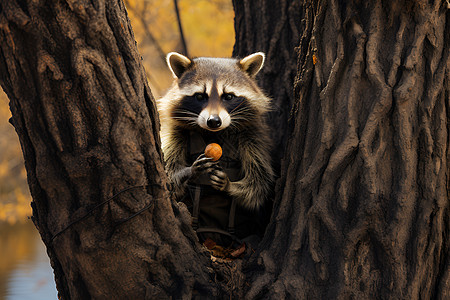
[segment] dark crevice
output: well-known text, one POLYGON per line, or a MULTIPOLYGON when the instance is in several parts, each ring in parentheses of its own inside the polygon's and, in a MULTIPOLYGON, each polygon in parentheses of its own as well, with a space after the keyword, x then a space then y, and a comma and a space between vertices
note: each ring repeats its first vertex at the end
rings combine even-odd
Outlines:
MULTIPOLYGON (((93 298, 92 297, 86 284, 84 281, 84 280, 80 274, 78 274, 78 275, 73 281, 73 286, 74 286, 76 290, 76 294, 72 296, 76 296, 77 299, 84 299, 88 300, 93 298)), ((98 294, 101 294, 101 292, 99 291, 100 293, 98 294)), ((71 294, 67 294, 67 296, 69 295, 71 294)))
POLYGON ((436 279, 432 288, 432 293, 430 299, 437 299, 441 298, 448 293, 448 281, 449 271, 448 267, 450 264, 450 243, 448 237, 450 236, 450 232, 449 223, 450 225, 449 209, 447 208, 443 214, 443 224, 446 224, 441 235, 441 239, 443 244, 441 247, 441 250, 439 254, 439 258, 437 261, 437 268, 436 279))
POLYGON ((29 5, 27 0, 18 0, 17 3, 24 13, 28 16, 30 16, 30 13, 28 9, 28 5, 29 5))

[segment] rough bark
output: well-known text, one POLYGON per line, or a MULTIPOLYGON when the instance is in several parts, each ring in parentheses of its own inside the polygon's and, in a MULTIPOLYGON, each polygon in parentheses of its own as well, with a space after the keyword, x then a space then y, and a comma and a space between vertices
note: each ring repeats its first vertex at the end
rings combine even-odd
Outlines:
POLYGON ((26 163, 30 188, 33 199, 33 220, 46 246, 54 272, 60 299, 140 299, 189 298, 194 294, 213 295, 216 289, 210 282, 209 259, 196 241, 196 237, 189 225, 190 219, 187 210, 170 201, 160 147, 158 118, 153 98, 148 87, 129 21, 122 1, 23 1, 8 0, 0 2, 0 83, 9 97, 13 124, 19 136, 26 163))
POLYGON ((289 139, 277 187, 274 211, 261 248, 248 266, 249 272, 247 279, 252 284, 246 297, 272 299, 296 298, 301 299, 444 299, 450 298, 449 251, 449 131, 450 19, 446 1, 319 1, 303 2, 304 28, 299 49, 298 74, 295 83, 295 103, 289 125, 289 139))
POLYGON ((184 298, 216 296, 221 289, 229 289, 228 297, 278 299, 288 298, 307 299, 394 299, 447 299, 450 288, 449 259, 449 97, 450 93, 449 72, 450 30, 449 11, 444 1, 314 1, 235 1, 237 40, 235 54, 242 56, 254 51, 265 51, 269 60, 260 80, 280 111, 271 116, 272 124, 278 124, 277 150, 287 138, 287 146, 277 187, 273 215, 260 248, 244 266, 245 279, 241 276, 241 261, 217 267, 208 260, 189 225, 189 216, 185 209, 169 200, 158 137, 159 126, 153 99, 147 85, 127 16, 121 1, 7 1, 0 2, 0 83, 11 101, 12 120, 22 144, 33 201, 34 220, 48 249, 59 293, 62 299, 107 298, 184 298), (293 107, 290 122, 286 122, 291 103, 293 107))
POLYGON ((272 128, 271 135, 274 146, 273 154, 276 173, 279 173, 281 159, 284 152, 289 114, 294 101, 293 83, 297 72, 297 54, 295 49, 299 44, 302 27, 302 18, 301 1, 295 0, 283 0, 279 1, 265 0, 260 1, 250 0, 232 0, 235 12, 235 23, 236 41, 233 52, 233 56, 244 57, 259 50, 266 54, 266 62, 264 67, 259 73, 257 78, 260 85, 264 87, 265 92, 273 99, 273 109, 268 115, 268 121, 272 128))

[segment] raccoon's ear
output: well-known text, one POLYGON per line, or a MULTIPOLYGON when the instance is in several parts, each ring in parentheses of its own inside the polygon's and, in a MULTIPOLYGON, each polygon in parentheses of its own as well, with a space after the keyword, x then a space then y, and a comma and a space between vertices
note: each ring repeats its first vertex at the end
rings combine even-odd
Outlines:
POLYGON ((254 77, 261 69, 264 63, 265 59, 265 54, 262 52, 258 52, 247 56, 239 61, 239 65, 242 70, 247 73, 250 77, 254 77))
POLYGON ((167 63, 171 71, 176 78, 180 78, 182 75, 192 63, 190 59, 183 55, 176 52, 169 52, 166 57, 167 63))

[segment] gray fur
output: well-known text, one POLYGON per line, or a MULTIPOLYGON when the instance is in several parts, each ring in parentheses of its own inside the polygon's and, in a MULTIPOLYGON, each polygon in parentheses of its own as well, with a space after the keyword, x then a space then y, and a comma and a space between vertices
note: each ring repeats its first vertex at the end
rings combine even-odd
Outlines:
MULTIPOLYGON (((269 130, 264 117, 269 108, 270 100, 258 87, 253 77, 262 65, 264 57, 257 53, 258 62, 253 62, 250 73, 246 73, 245 68, 249 69, 247 65, 241 65, 252 63, 253 58, 249 56, 240 61, 236 59, 216 58, 199 58, 193 59, 191 64, 186 67, 186 74, 178 69, 176 78, 171 88, 164 97, 157 102, 161 118, 161 127, 162 145, 167 172, 172 183, 175 196, 179 198, 186 192, 186 185, 189 180, 201 173, 209 174, 210 184, 218 190, 226 192, 237 199, 240 205, 249 209, 258 209, 264 204, 270 191, 274 176, 271 164, 270 154, 271 142, 269 136, 269 130), (220 86, 246 99, 251 107, 251 125, 237 126, 232 129, 225 129, 221 134, 226 135, 233 130, 234 139, 237 135, 236 143, 242 166, 242 179, 233 183, 229 180, 227 174, 220 169, 220 159, 218 164, 200 156, 190 167, 187 163, 187 148, 186 131, 201 129, 192 127, 192 123, 188 126, 170 116, 185 96, 191 96, 200 88, 204 89, 205 83, 212 80, 219 82, 220 86)), ((231 119, 231 123, 241 121, 231 119)))

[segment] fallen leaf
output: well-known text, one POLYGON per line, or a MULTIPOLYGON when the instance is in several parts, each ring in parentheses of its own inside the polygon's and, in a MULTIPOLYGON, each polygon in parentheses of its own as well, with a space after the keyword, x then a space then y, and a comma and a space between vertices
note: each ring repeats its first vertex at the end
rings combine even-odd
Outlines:
POLYGON ((242 243, 237 249, 232 252, 231 252, 230 256, 234 258, 238 258, 240 256, 245 252, 246 248, 246 244, 244 243, 242 243))
POLYGON ((210 250, 214 248, 216 245, 216 244, 212 239, 208 238, 204 241, 203 245, 206 247, 206 248, 210 250))

